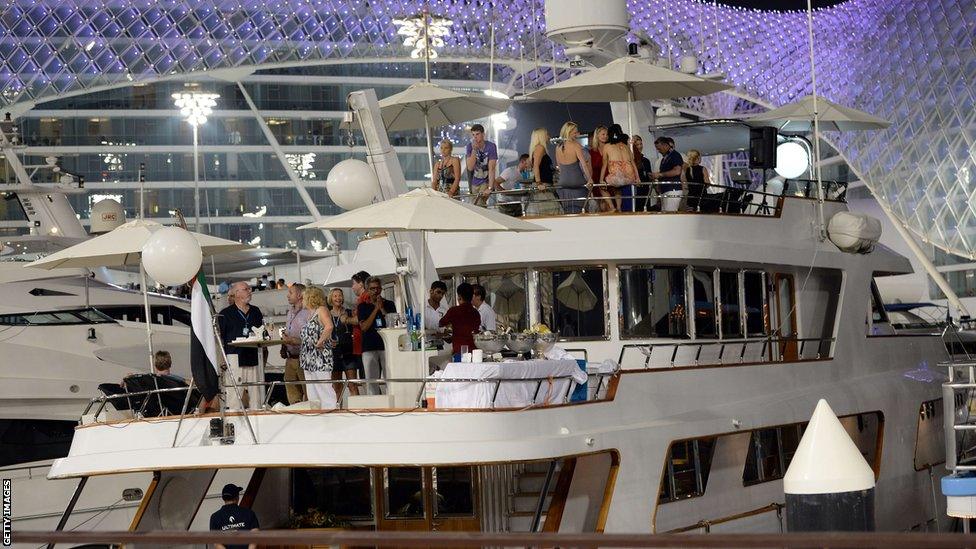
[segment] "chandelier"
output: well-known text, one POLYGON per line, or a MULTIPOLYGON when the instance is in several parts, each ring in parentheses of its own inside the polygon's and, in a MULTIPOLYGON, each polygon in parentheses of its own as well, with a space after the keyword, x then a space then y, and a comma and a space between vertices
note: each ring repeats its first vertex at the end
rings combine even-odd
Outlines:
POLYGON ((438 56, 435 48, 442 48, 445 44, 443 37, 449 34, 454 22, 448 18, 432 15, 425 9, 422 13, 416 16, 402 19, 394 19, 393 23, 399 28, 397 34, 404 37, 403 45, 412 48, 411 58, 416 59, 426 57, 432 60, 438 56))

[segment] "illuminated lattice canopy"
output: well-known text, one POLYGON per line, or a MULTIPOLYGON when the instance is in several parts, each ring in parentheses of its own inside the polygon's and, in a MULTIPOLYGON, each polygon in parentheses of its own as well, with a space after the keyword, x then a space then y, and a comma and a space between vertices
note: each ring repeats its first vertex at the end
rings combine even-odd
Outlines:
MULTIPOLYGON (((0 104, 40 101, 72 93, 205 71, 339 62, 409 60, 413 48, 405 46, 394 20, 414 16, 429 3, 425 0, 128 0, 9 0, 0 6, 0 104)), ((883 131, 828 136, 870 188, 922 239, 950 251, 976 257, 976 48, 976 4, 971 0, 853 0, 815 13, 819 93, 833 101, 889 119, 894 125, 883 131)), ((721 72, 752 102, 775 107, 811 93, 804 12, 759 12, 688 0, 628 0, 633 36, 647 36, 676 61, 683 55, 697 55, 703 72, 721 72)), ((496 78, 516 88, 534 89, 568 73, 548 68, 553 55, 562 62, 565 56, 545 38, 543 0, 429 0, 431 13, 453 21, 439 54, 440 59, 488 61, 491 21, 495 27, 495 60, 531 60, 525 75, 496 73, 496 78)), ((727 96, 700 101, 705 112, 726 116, 745 104, 727 96)))

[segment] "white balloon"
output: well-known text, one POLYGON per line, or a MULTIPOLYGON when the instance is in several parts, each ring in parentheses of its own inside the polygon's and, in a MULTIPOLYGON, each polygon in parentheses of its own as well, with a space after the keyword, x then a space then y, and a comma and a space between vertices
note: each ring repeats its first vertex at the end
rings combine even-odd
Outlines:
POLYGON ((177 227, 165 227, 156 231, 147 241, 142 250, 142 263, 147 274, 157 282, 166 285, 178 285, 190 281, 198 272, 202 263, 202 251, 199 243, 194 236, 184 229, 177 227))
POLYGON ((327 178, 326 186, 330 199, 343 209, 351 210, 369 205, 377 194, 379 185, 374 171, 366 162, 356 159, 346 159, 336 164, 330 171, 327 178))
POLYGON ((776 160, 775 172, 782 177, 788 179, 794 179, 800 177, 809 167, 810 159, 806 149, 800 144, 794 141, 788 141, 778 145, 776 152, 776 160))

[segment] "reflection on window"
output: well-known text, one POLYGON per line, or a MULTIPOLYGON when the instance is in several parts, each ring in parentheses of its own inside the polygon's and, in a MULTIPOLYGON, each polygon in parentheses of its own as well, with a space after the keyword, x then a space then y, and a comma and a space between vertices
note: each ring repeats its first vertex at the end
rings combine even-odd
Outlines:
POLYGON ((304 513, 310 509, 316 509, 346 519, 373 519, 371 471, 366 467, 340 467, 338 468, 294 468, 292 476, 292 508, 296 514, 304 513))
POLYGON ((750 271, 745 271, 743 277, 746 324, 747 335, 751 337, 766 335, 768 331, 768 309, 766 301, 765 284, 765 273, 750 271))
POLYGON ((884 323, 888 323, 888 317, 884 307, 882 298, 876 284, 872 278, 871 287, 871 300, 872 320, 872 324, 884 323))
POLYGON ((674 338, 684 338, 688 336, 685 308, 685 267, 639 267, 620 267, 619 272, 621 299, 621 336, 627 338, 647 338, 651 337, 674 338))
POLYGON ((739 290, 739 272, 721 271, 719 277, 719 292, 721 319, 721 332, 723 338, 735 338, 743 336, 739 290))
POLYGON ((560 270, 539 271, 541 319, 555 332, 559 332, 561 338, 601 338, 607 335, 604 289, 605 269, 598 267, 560 270))
MULTIPOLYGON (((521 331, 529 327, 526 275, 524 271, 506 271, 463 275, 464 281, 473 284, 479 284, 485 287, 487 301, 497 315, 497 329, 510 328, 515 331, 521 331)), ((602 302, 602 289, 600 294, 602 302)))
POLYGON ((387 518, 425 518, 423 495, 423 481, 422 468, 416 467, 392 467, 384 470, 384 482, 385 506, 387 518))
POLYGON ((435 516, 474 516, 473 476, 471 467, 435 467, 433 471, 433 479, 435 499, 434 510, 435 516))
POLYGON ((695 268, 692 272, 694 303, 695 336, 699 338, 711 338, 717 336, 715 313, 714 271, 695 268))
POLYGON ((664 503, 703 495, 707 484, 716 438, 711 437, 686 441, 673 442, 670 448, 659 494, 659 502, 664 503))
POLYGON ((0 419, 0 466, 4 466, 43 460, 67 457, 77 421, 15 419, 0 419))

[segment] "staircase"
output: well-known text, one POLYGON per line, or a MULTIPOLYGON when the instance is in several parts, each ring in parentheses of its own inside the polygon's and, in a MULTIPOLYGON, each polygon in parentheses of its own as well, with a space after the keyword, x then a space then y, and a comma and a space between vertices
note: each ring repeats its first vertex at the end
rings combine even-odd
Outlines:
MULTIPOLYGON (((507 517, 508 531, 513 532, 530 532, 534 518, 546 480, 550 462, 534 462, 525 464, 525 469, 517 476, 514 493, 510 496, 511 506, 507 517)), ((556 485, 562 461, 558 459, 543 502, 541 517, 538 526, 539 531, 545 522, 546 516, 556 485)))

